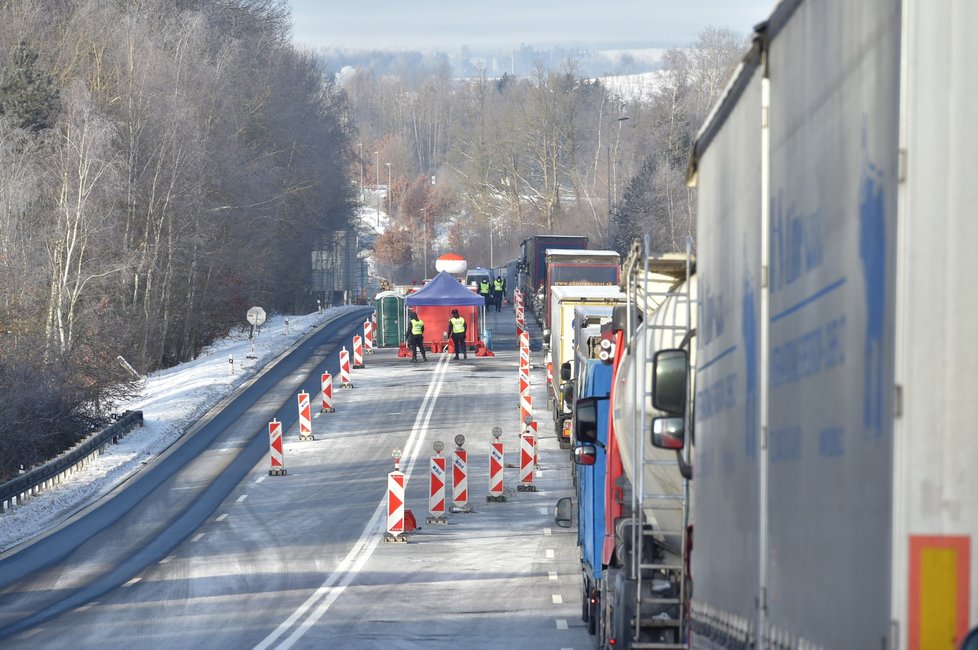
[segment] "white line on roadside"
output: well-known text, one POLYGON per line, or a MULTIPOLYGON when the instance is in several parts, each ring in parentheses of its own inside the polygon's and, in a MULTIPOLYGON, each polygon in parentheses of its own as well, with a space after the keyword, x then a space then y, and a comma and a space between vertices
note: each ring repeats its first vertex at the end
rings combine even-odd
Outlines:
POLYGON ((553 594, 552 596, 552 600, 553 604, 561 604, 563 603, 562 596, 559 594, 553 594))
POLYGON ((558 575, 556 571, 550 571, 548 572, 549 580, 554 581, 558 580, 558 575))
POLYGON ((236 502, 240 503, 246 500, 248 496, 247 494, 242 494, 237 498, 236 502))
POLYGON ((196 542, 203 538, 205 534, 203 533, 198 533, 198 534, 194 536, 191 540, 191 542, 196 542))
POLYGON ((553 559, 555 557, 555 553, 553 549, 546 549, 545 553, 545 557, 549 559, 553 559))
POLYGON ((125 587, 129 587, 141 581, 141 577, 137 576, 124 584, 123 586, 125 587))
MULTIPOLYGON (((386 516, 386 492, 354 546, 320 587, 282 623, 256 646, 254 650, 265 650, 273 645, 305 616, 304 620, 277 646, 284 649, 292 647, 326 612, 339 597, 370 558, 381 538, 386 516)), ((441 391, 448 366, 448 355, 439 359, 430 384, 420 407, 403 453, 402 459, 409 459, 403 470, 407 484, 417 459, 416 450, 425 438, 437 399, 441 391)))
POLYGON ((225 520, 228 516, 228 514, 227 513, 223 513, 216 518, 216 521, 220 522, 225 520))

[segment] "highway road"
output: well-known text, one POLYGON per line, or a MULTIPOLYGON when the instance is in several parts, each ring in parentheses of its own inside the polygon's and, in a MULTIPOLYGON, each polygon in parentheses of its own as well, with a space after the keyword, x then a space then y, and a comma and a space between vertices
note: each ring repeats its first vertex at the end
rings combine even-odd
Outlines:
MULTIPOLYGON (((547 412, 540 413, 538 492, 517 492, 517 363, 512 310, 488 314, 497 355, 459 361, 429 353, 428 363, 412 364, 388 348, 366 357, 366 368, 352 371, 353 389, 333 388, 336 412, 313 417, 314 441, 299 442, 295 394, 304 387, 318 407, 319 374, 325 369, 338 376, 338 351, 359 329, 366 312, 342 316, 316 331, 208 416, 159 459, 107 497, 31 545, 0 556, 0 644, 7 648, 212 648, 585 648, 593 645, 580 618, 580 582, 576 531, 554 528, 551 509, 558 498, 572 494, 569 454, 558 449, 547 412), (434 440, 442 440, 450 453, 456 434, 466 435, 471 513, 451 514, 447 525, 427 525, 428 465, 434 440), (404 449, 401 468, 407 476, 406 502, 421 526, 402 544, 385 543, 387 473, 392 469, 391 450, 404 449), (487 503, 489 442, 493 425, 503 427, 507 456, 506 503, 487 503), (286 476, 268 476, 267 423, 273 416, 284 422, 286 476)), ((534 352, 534 403, 545 404, 541 353, 534 352)))

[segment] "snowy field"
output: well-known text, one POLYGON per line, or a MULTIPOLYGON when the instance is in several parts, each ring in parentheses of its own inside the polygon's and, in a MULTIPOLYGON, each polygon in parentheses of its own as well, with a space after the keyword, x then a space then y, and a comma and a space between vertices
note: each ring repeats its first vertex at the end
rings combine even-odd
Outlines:
POLYGON ((60 484, 30 499, 20 506, 0 514, 0 552, 54 527, 131 476, 180 437, 187 428, 225 397, 314 328, 339 315, 363 306, 344 306, 302 316, 271 316, 266 322, 252 345, 248 331, 238 331, 206 348, 196 360, 146 376, 141 383, 140 393, 127 403, 121 404, 117 410, 143 410, 144 427, 133 430, 116 445, 109 445, 98 459, 60 484))

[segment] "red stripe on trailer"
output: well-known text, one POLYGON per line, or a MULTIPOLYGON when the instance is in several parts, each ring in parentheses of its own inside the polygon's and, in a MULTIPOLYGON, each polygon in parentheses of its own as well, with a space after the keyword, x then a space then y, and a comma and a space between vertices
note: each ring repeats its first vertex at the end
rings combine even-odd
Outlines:
POLYGON ((456 449, 454 453, 453 470, 453 505, 460 507, 464 507, 467 503, 468 499, 467 494, 467 452, 463 449, 456 449))
POLYGON ((328 372, 324 372, 321 377, 322 389, 322 411, 327 413, 334 412, 333 403, 332 378, 331 374, 328 372))

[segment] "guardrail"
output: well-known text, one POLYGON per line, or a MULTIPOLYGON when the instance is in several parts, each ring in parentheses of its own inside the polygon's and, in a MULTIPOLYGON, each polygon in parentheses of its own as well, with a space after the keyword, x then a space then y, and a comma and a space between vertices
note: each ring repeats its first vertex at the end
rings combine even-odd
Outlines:
POLYGON ((0 485, 0 514, 13 506, 21 504, 29 498, 59 483, 97 458, 107 444, 116 443, 123 436, 134 428, 143 424, 143 411, 127 411, 118 420, 101 431, 92 434, 58 457, 15 478, 0 485))

